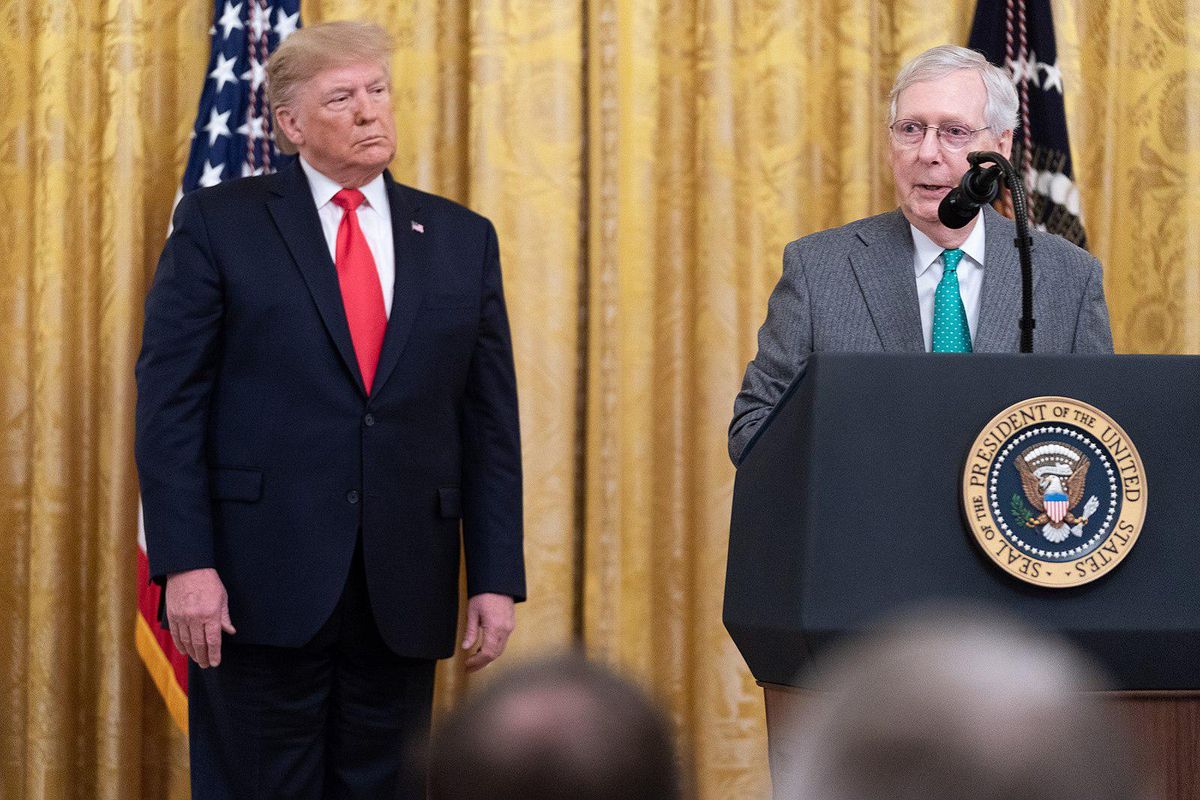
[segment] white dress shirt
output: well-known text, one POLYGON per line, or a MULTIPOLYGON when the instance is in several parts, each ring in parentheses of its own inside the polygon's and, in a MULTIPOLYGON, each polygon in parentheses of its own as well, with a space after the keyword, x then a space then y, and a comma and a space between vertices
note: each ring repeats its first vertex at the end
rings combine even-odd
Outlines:
MULTIPOLYGON (((935 293, 944 272, 943 254, 944 248, 934 242, 922 232, 910 225, 915 246, 914 267, 925 349, 928 353, 932 348, 932 329, 935 293)), ((979 312, 985 254, 984 216, 981 212, 977 218, 973 229, 960 248, 965 253, 957 269, 960 294, 965 308, 970 336, 974 342, 979 312)))
MULTIPOLYGON (((395 270, 395 256, 391 214, 385 183, 381 174, 366 185, 358 188, 366 198, 357 210, 359 222, 376 266, 384 299, 385 312, 389 317, 393 298, 395 270)), ((320 219, 324 236, 329 248, 331 260, 336 261, 336 249, 337 233, 344 211, 331 200, 343 187, 318 171, 301 156, 300 161, 306 175, 320 219)))

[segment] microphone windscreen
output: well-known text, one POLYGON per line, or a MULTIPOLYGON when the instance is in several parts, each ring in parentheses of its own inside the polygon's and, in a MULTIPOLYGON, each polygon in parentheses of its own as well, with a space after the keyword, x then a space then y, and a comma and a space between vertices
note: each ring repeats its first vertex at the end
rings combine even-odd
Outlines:
POLYGON ((980 205, 969 200, 960 187, 955 187, 945 196, 939 205, 938 212, 940 222, 948 228, 957 229, 964 227, 977 215, 980 205))

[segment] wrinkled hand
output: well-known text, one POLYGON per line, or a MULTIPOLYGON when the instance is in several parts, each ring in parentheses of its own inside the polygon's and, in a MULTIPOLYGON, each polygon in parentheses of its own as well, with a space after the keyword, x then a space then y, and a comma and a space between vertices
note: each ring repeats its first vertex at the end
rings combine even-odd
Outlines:
POLYGON ((514 599, 506 595, 483 593, 471 597, 468 602, 465 636, 461 646, 468 651, 477 646, 478 648, 467 657, 465 665, 468 672, 479 670, 499 657, 505 648, 508 639, 515 626, 514 599))
POLYGON ((169 629, 177 649, 191 658, 201 667, 218 666, 221 660, 221 631, 231 634, 236 632, 230 620, 226 591, 215 569, 205 568, 176 573, 168 576, 166 586, 166 610, 169 629))

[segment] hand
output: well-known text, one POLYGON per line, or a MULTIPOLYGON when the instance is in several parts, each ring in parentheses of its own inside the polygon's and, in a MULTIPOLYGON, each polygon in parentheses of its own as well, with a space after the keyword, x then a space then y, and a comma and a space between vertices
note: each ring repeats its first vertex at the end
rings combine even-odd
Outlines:
POLYGON ((215 569, 205 568, 170 574, 166 584, 166 607, 169 629, 177 649, 191 658, 202 668, 219 666, 221 658, 221 632, 232 634, 236 632, 229 615, 226 591, 215 569))
POLYGON ((514 599, 506 595, 483 593, 471 597, 468 602, 466 630, 462 646, 464 650, 470 650, 478 644, 478 649, 467 657, 465 664, 468 673, 479 670, 500 656, 515 625, 514 599))

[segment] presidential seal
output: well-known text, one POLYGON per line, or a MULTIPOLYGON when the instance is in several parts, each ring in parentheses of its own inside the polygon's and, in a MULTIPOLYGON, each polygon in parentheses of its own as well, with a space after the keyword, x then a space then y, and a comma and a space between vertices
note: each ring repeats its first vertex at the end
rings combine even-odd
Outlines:
POLYGON ((975 440, 967 459, 962 482, 962 494, 966 519, 980 547, 999 567, 1022 581, 1046 587, 1059 588, 1083 585, 1108 573, 1129 553, 1139 536, 1146 511, 1147 489, 1142 462, 1132 441, 1115 421, 1093 406, 1069 398, 1044 396, 1014 404, 993 418, 975 440))

